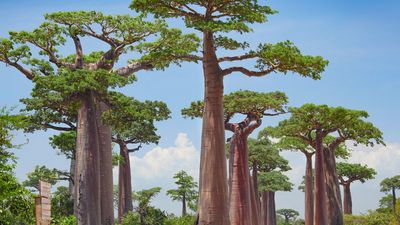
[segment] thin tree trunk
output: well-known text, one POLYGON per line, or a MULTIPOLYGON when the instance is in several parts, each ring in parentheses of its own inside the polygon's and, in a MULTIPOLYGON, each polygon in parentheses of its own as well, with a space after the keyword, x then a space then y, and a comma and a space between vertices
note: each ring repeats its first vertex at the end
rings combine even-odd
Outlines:
POLYGON ((316 136, 316 149, 315 166, 314 199, 314 225, 328 225, 327 219, 326 196, 326 189, 324 171, 324 158, 321 131, 317 129, 316 136))
POLYGON ((183 195, 182 202, 182 216, 186 216, 187 212, 186 207, 186 195, 183 195))
POLYGON ((350 188, 350 183, 343 185, 344 191, 344 214, 348 214, 351 215, 352 213, 352 200, 350 188))
POLYGON ((70 195, 70 199, 73 200, 75 196, 74 191, 74 182, 73 184, 74 177, 75 163, 76 165, 75 160, 75 155, 72 159, 71 157, 70 165, 69 174, 70 172, 71 180, 70 178, 68 187, 70 195))
POLYGON ((242 129, 236 129, 235 133, 231 139, 230 148, 230 152, 233 153, 231 185, 230 195, 229 199, 230 199, 229 207, 230 219, 231 225, 247 225, 252 223, 251 205, 250 184, 250 178, 248 162, 247 147, 247 135, 244 135, 242 129))
POLYGON ((251 175, 249 180, 251 193, 251 205, 252 223, 254 225, 259 225, 261 224, 260 209, 257 201, 258 193, 256 195, 253 185, 254 185, 253 182, 251 175))
POLYGON ((78 111, 77 132, 77 136, 75 178, 75 189, 76 197, 75 202, 77 209, 77 213, 78 225, 100 225, 101 223, 100 175, 99 145, 97 125, 96 124, 96 110, 93 93, 89 91, 82 97, 81 105, 78 111))
POLYGON ((268 193, 267 191, 262 191, 261 198, 262 198, 261 203, 261 210, 262 225, 268 225, 268 193))
POLYGON ((396 198, 395 187, 392 187, 392 193, 393 199, 392 197, 393 207, 393 211, 395 215, 396 213, 396 198))
POLYGON ((253 162, 252 169, 252 173, 253 185, 254 191, 256 195, 256 200, 258 208, 260 209, 261 204, 260 202, 260 198, 258 192, 259 194, 258 187, 258 167, 257 162, 253 162))
POLYGON ((336 161, 334 151, 330 149, 325 149, 324 152, 325 178, 326 184, 327 200, 328 224, 342 225, 344 224, 343 219, 343 210, 340 190, 340 186, 338 177, 336 169, 336 161))
POLYGON ((111 128, 109 125, 104 124, 101 117, 103 112, 108 111, 108 106, 103 102, 97 100, 98 109, 96 115, 96 121, 98 129, 99 150, 100 156, 100 181, 101 183, 100 187, 101 209, 101 225, 110 225, 114 224, 113 184, 112 163, 112 151, 111 128))
POLYGON ((313 208, 314 204, 313 193, 313 183, 312 178, 313 180, 312 169, 312 154, 307 154, 306 157, 306 162, 305 181, 305 225, 313 225, 313 208))
POLYGON ((276 215, 275 198, 275 192, 269 191, 267 191, 268 196, 267 205, 267 224, 265 225, 276 225, 276 215))
POLYGON ((131 171, 130 167, 130 163, 129 152, 126 144, 122 141, 119 142, 120 150, 120 155, 122 158, 122 162, 119 163, 119 171, 118 192, 119 196, 118 215, 118 221, 121 222, 122 218, 129 212, 133 210, 132 197, 131 171))
POLYGON ((204 108, 202 132, 202 142, 201 149, 200 170, 199 205, 198 209, 200 225, 229 225, 229 219, 228 196, 225 150, 224 116, 223 111, 223 79, 216 55, 212 32, 205 31, 203 39, 203 66, 205 83, 204 108))

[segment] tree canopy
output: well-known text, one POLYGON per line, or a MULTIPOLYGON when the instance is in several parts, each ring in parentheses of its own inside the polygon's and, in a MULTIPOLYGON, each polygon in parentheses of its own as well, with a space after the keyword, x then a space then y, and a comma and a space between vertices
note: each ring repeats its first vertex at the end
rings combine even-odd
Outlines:
POLYGON ((289 178, 280 171, 273 171, 269 172, 261 172, 259 175, 259 190, 262 191, 269 191, 273 192, 284 191, 290 191, 293 189, 293 185, 289 180, 289 178))
POLYGON ((370 168, 366 165, 357 164, 353 164, 342 162, 338 162, 337 165, 337 171, 340 182, 340 183, 344 185, 344 184, 351 183, 355 181, 359 181, 363 183, 367 180, 376 178, 375 177, 376 173, 375 169, 371 168, 370 168))

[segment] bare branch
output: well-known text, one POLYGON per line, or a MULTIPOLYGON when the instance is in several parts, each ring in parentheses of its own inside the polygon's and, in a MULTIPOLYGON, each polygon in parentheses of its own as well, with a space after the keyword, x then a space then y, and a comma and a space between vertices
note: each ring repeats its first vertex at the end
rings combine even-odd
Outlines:
POLYGON ((256 55, 252 54, 244 54, 246 55, 236 56, 231 56, 223 57, 218 59, 218 62, 235 61, 239 61, 243 60, 250 59, 257 57, 256 55))
POLYGON ((27 69, 18 63, 14 62, 12 62, 7 59, 5 63, 12 66, 18 70, 22 73, 30 80, 32 80, 33 79, 35 75, 34 76, 33 72, 28 69, 27 69))
POLYGON ((241 73, 250 77, 260 77, 276 71, 275 70, 280 67, 278 66, 273 66, 269 68, 269 69, 261 71, 252 71, 247 69, 243 67, 232 67, 222 70, 222 72, 221 72, 223 76, 228 75, 234 72, 241 72, 241 73))
POLYGON ((42 127, 55 130, 60 131, 74 131, 75 129, 76 128, 66 127, 61 127, 49 124, 50 123, 47 123, 42 125, 44 126, 42 127))
POLYGON ((149 70, 153 69, 153 67, 150 63, 142 62, 135 62, 123 67, 122 67, 114 71, 113 72, 125 77, 129 77, 130 76, 134 73, 143 70, 149 70))

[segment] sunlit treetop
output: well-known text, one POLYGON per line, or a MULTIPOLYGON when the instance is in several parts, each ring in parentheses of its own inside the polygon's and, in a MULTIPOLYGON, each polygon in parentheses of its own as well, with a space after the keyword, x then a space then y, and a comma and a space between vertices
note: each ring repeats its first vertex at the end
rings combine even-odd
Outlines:
POLYGON ((164 69, 172 63, 180 63, 186 55, 193 51, 197 51, 199 44, 198 38, 192 34, 183 35, 179 29, 169 29, 164 21, 158 20, 151 22, 144 20, 143 16, 134 17, 126 15, 105 15, 99 12, 89 11, 75 11, 73 12, 60 12, 44 15, 47 21, 32 31, 10 32, 10 38, 0 40, 0 61, 17 69, 28 78, 32 80, 35 76, 52 74, 58 68, 79 69, 88 69, 92 70, 103 69, 122 76, 129 76, 138 71, 150 69, 164 69), (109 46, 103 51, 98 51, 93 54, 86 52, 81 39, 84 37, 91 38, 109 46), (120 56, 133 51, 139 56, 131 60, 126 66, 114 69, 114 65, 118 62, 120 56), (70 48, 71 55, 61 55, 60 49, 70 48), (35 50, 39 50, 39 55, 34 55, 35 50), (69 40, 73 45, 69 47, 69 40), (97 57, 87 57, 92 55, 97 57))
POLYGON ((382 180, 380 184, 381 188, 381 192, 389 192, 393 190, 391 189, 400 189, 400 175, 398 175, 388 178, 384 178, 386 179, 382 180))
POLYGON ((374 145, 375 143, 380 144, 384 144, 382 134, 382 132, 371 123, 364 120, 369 116, 367 112, 360 110, 353 110, 340 107, 331 107, 323 105, 306 104, 298 108, 288 108, 291 113, 290 118, 280 122, 278 126, 273 128, 271 127, 266 128, 266 132, 275 137, 292 137, 300 139, 311 146, 315 147, 315 132, 320 132, 325 139, 324 142, 326 148, 335 149, 347 140, 354 141, 355 144, 374 145))
MULTIPOLYGON (((328 62, 319 56, 308 56, 302 55, 300 51, 292 42, 288 41, 281 42, 274 44, 259 44, 256 50, 246 50, 250 47, 249 43, 235 40, 228 36, 224 36, 223 33, 235 32, 244 33, 252 32, 251 24, 258 23, 263 23, 267 21, 268 16, 278 12, 256 0, 244 1, 223 0, 217 1, 213 0, 201 1, 186 1, 180 0, 168 1, 164 0, 160 1, 156 0, 133 0, 130 6, 130 8, 138 12, 153 14, 156 18, 182 18, 187 26, 208 34, 213 34, 214 46, 216 49, 220 48, 228 50, 234 50, 241 49, 246 51, 243 55, 219 57, 217 62, 232 62, 251 59, 256 59, 255 70, 248 69, 243 67, 234 66, 222 69, 221 74, 228 75, 235 72, 239 72, 248 76, 263 76, 273 72, 279 72, 286 73, 291 71, 313 79, 320 79, 320 76, 328 62)), ((201 56, 192 55, 192 59, 202 60, 201 56)))
POLYGON ((344 185, 347 184, 351 183, 355 181, 359 181, 363 183, 367 180, 374 179, 376 174, 376 173, 375 169, 371 168, 370 168, 366 165, 357 164, 353 164, 342 162, 338 162, 336 166, 339 179, 340 183, 344 185))
POLYGON ((294 185, 289 180, 289 178, 280 171, 273 171, 269 172, 264 172, 260 173, 258 177, 259 181, 259 190, 262 191, 269 191, 273 192, 282 191, 290 191, 292 190, 294 185))
POLYGON ((103 113, 102 117, 105 123, 110 125, 112 128, 113 141, 118 143, 118 142, 122 141, 126 144, 141 144, 158 143, 160 136, 156 134, 157 130, 154 123, 163 120, 170 118, 170 111, 165 103, 158 101, 146 101, 142 102, 117 92, 110 92, 106 100, 107 104, 110 106, 109 110, 103 113))
POLYGON ((291 169, 288 161, 279 154, 279 149, 269 140, 265 138, 260 139, 256 139, 248 138, 249 159, 249 163, 251 167, 256 162, 259 171, 266 172, 270 172, 275 170, 282 171, 287 171, 291 169))
MULTIPOLYGON (((264 116, 271 116, 280 114, 285 113, 286 104, 288 100, 285 94, 279 91, 267 93, 263 93, 245 90, 243 91, 238 91, 228 94, 224 96, 224 107, 225 121, 228 122, 231 118, 237 114, 245 115, 246 116, 251 115, 258 118, 262 118, 264 116)), ((196 118, 201 118, 203 114, 204 106, 204 101, 195 101, 197 102, 192 102, 189 108, 182 109, 182 113, 185 117, 196 118)))

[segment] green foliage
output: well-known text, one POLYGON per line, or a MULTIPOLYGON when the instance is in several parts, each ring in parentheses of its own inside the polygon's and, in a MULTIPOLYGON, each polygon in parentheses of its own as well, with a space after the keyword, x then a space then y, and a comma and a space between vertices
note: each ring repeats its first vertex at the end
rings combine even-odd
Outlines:
POLYGON ((348 182, 359 181, 363 183, 367 180, 372 179, 374 179, 375 175, 376 175, 376 171, 372 168, 367 167, 367 165, 356 164, 352 164, 343 162, 339 162, 336 164, 337 172, 338 176, 340 177, 339 179, 343 182, 348 182))
POLYGON ((250 138, 248 139, 249 159, 249 165, 251 166, 255 161, 257 164, 258 170, 264 172, 270 172, 274 170, 287 171, 291 169, 289 165, 287 160, 282 157, 279 153, 279 149, 266 138, 262 138, 254 139, 250 138))
POLYGON ((30 187, 35 189, 39 192, 39 181, 41 180, 49 183, 53 185, 56 184, 59 179, 59 173, 56 172, 58 171, 54 169, 52 170, 49 169, 45 166, 36 166, 34 170, 34 171, 31 172, 27 174, 27 180, 22 183, 24 187, 30 187))
MULTIPOLYGON (((329 147, 332 143, 337 148, 345 148, 343 145, 344 141, 351 140, 355 142, 355 144, 363 144, 369 146, 376 144, 384 144, 382 134, 382 132, 371 123, 363 120, 368 117, 368 113, 360 110, 352 110, 341 107, 331 107, 323 105, 306 104, 298 108, 290 108, 291 116, 290 118, 280 122, 277 127, 268 127, 263 131, 273 137, 284 138, 295 138, 302 141, 307 145, 312 145, 316 137, 315 133, 318 129, 323 133, 325 147, 329 147), (338 134, 335 137, 330 135, 334 133, 338 134)), ((347 157, 349 153, 344 149, 339 149, 338 153, 343 155, 343 157, 347 157)))
POLYGON ((73 214, 73 201, 71 197, 71 195, 68 188, 64 186, 59 186, 56 191, 52 194, 51 202, 52 214, 52 219, 54 219, 60 223, 61 223, 61 220, 65 220, 64 224, 69 224, 65 221, 68 221, 68 217, 72 216, 73 214))
POLYGON ((77 225, 77 220, 75 216, 71 215, 71 216, 64 217, 57 219, 52 219, 51 224, 54 225, 77 225))
POLYGON ((12 133, 14 130, 21 129, 25 124, 23 115, 11 115, 9 110, 0 107, 0 216, 0 224, 8 225, 23 224, 32 224, 34 217, 33 208, 34 210, 34 205, 33 196, 31 192, 23 187, 18 181, 14 174, 15 164, 15 158, 12 153, 7 149, 19 147, 12 143, 13 135, 12 133))
POLYGON ((283 216, 285 219, 285 223, 288 224, 290 223, 288 222, 294 222, 299 215, 299 212, 295 210, 291 209, 280 209, 276 211, 277 214, 283 216))
MULTIPOLYGON (((238 91, 225 95, 224 96, 224 108, 225 118, 229 119, 235 115, 235 114, 250 115, 256 116, 260 118, 267 115, 271 115, 275 114, 284 113, 287 102, 287 98, 285 94, 279 91, 267 93, 262 93, 251 91, 246 90, 244 91, 238 91)), ((182 109, 182 114, 186 117, 194 118, 197 117, 202 117, 204 106, 204 101, 198 101, 196 102, 192 102, 189 108, 182 109)))
POLYGON ((393 214, 387 213, 380 213, 372 211, 371 210, 368 214, 364 215, 357 216, 351 215, 344 215, 344 224, 349 225, 396 225, 396 223, 394 223, 394 218, 393 214))
POLYGON ((393 195, 389 194, 387 195, 382 197, 379 201, 379 206, 380 208, 376 211, 383 213, 389 213, 393 212, 393 195))
POLYGON ((75 157, 76 142, 76 138, 77 136, 76 131, 70 131, 66 132, 63 132, 57 135, 54 135, 48 139, 50 140, 50 145, 55 149, 59 149, 61 153, 67 157, 69 159, 74 159, 75 157))
POLYGON ((251 28, 246 24, 261 23, 267 21, 267 15, 272 14, 276 12, 269 7, 258 4, 257 1, 252 0, 240 1, 225 1, 219 0, 210 2, 206 1, 182 0, 169 1, 163 0, 159 1, 153 0, 134 0, 130 6, 131 9, 146 13, 152 13, 157 17, 175 18, 182 17, 188 27, 192 27, 202 31, 225 32, 233 31, 244 32, 250 32, 251 28), (206 11, 207 16, 199 13, 202 11, 206 11))
POLYGON ((120 224, 118 225, 139 225, 140 223, 140 221, 139 214, 135 212, 128 212, 123 218, 120 224))
POLYGON ((259 45, 259 48, 256 53, 259 57, 257 61, 256 68, 262 71, 271 68, 276 67, 276 70, 285 74, 290 71, 297 73, 305 77, 310 77, 313 79, 319 79, 321 78, 320 74, 324 71, 324 69, 329 63, 319 56, 315 57, 309 56, 303 56, 300 51, 291 41, 285 41, 274 44, 267 44, 259 45))
POLYGON ((141 225, 163 225, 164 221, 167 217, 165 213, 159 209, 156 208, 150 205, 151 200, 158 194, 160 193, 161 189, 160 187, 155 187, 153 188, 144 190, 136 192, 133 192, 133 200, 138 203, 138 205, 136 209, 136 211, 139 215, 141 225))
POLYGON ((153 143, 158 143, 160 137, 156 133, 157 129, 153 123, 170 118, 170 111, 165 103, 158 101, 147 101, 141 102, 135 99, 116 92, 110 92, 106 99, 111 109, 102 114, 103 121, 112 126, 113 136, 117 139, 125 141, 128 144, 135 144, 142 143, 146 144, 153 143))
POLYGON ((171 197, 173 201, 182 201, 184 197, 186 201, 190 208, 194 211, 191 206, 195 206, 197 202, 198 194, 197 188, 198 188, 197 182, 193 181, 193 177, 192 177, 185 172, 185 171, 182 170, 175 174, 173 178, 176 180, 175 183, 178 186, 177 189, 171 189, 167 191, 167 195, 171 197))
POLYGON ((391 192, 394 187, 395 191, 396 189, 400 189, 400 175, 399 175, 389 178, 384 178, 386 179, 382 180, 380 184, 381 188, 381 192, 391 192))
POLYGON ((273 192, 282 191, 291 191, 293 188, 293 184, 290 182, 288 177, 281 172, 279 171, 273 171, 269 172, 261 172, 258 177, 259 179, 259 190, 262 191, 269 191, 273 192))
POLYGON ((171 216, 165 221, 165 225, 193 225, 195 223, 196 219, 196 217, 195 216, 187 215, 188 216, 181 217, 171 216))

